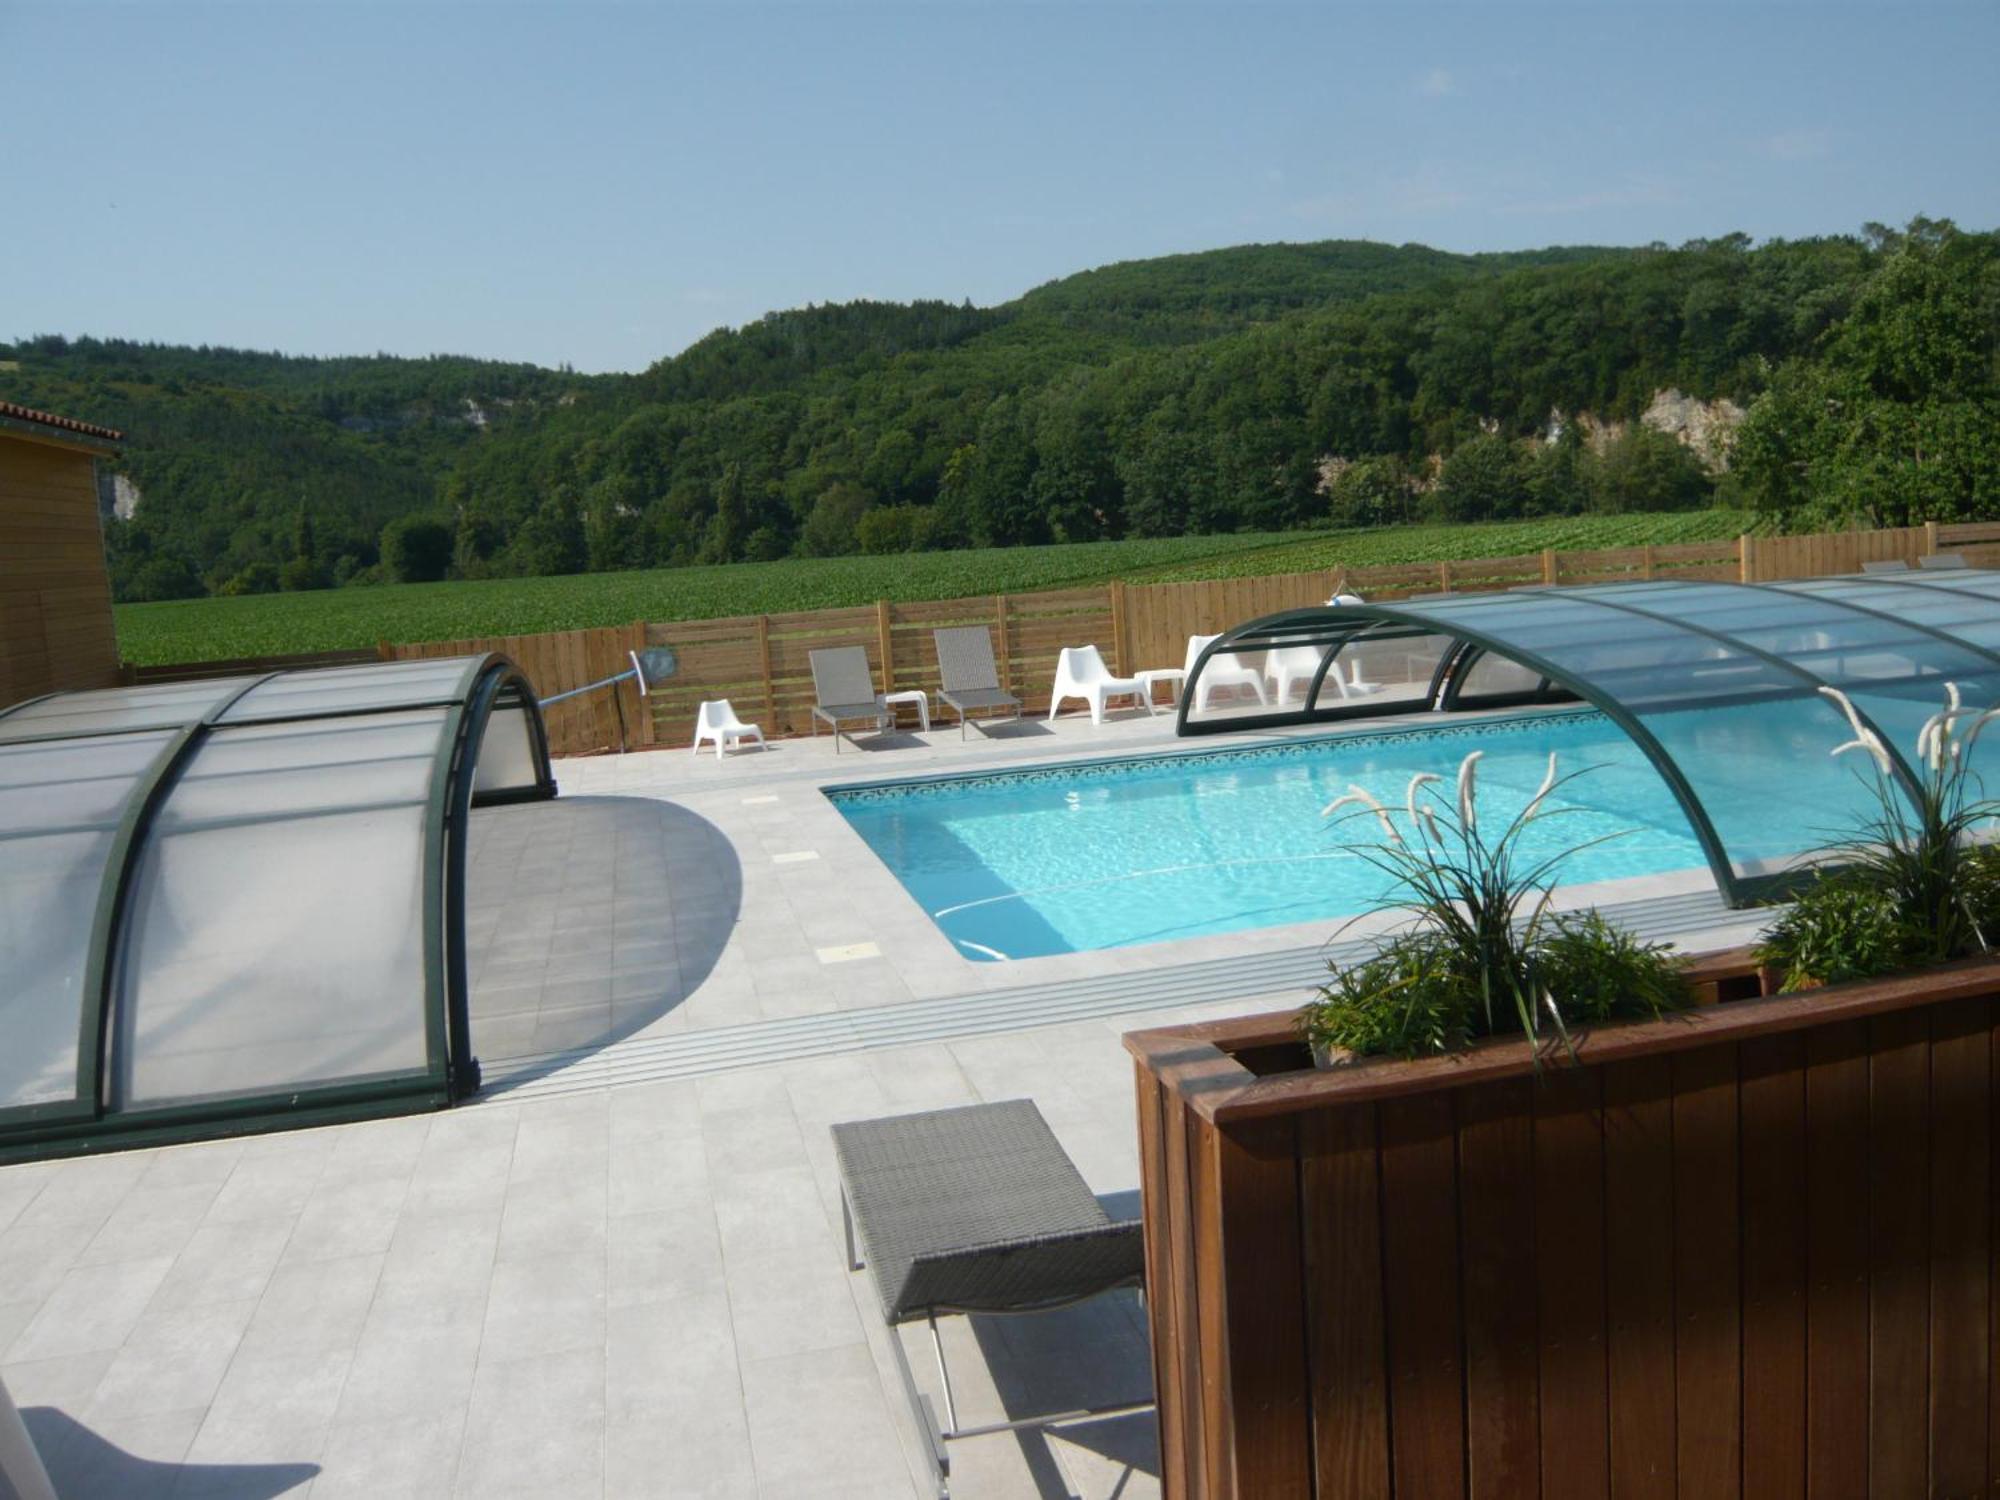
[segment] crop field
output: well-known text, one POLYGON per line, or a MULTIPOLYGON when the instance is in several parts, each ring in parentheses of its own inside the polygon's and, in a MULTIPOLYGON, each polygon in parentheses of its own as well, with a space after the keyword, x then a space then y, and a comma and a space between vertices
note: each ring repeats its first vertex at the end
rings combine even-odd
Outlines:
POLYGON ((369 647, 380 641, 410 642, 553 631, 653 620, 681 620, 847 606, 881 599, 912 601, 1065 588, 1120 578, 1136 582, 1232 577, 1373 564, 1500 556, 1551 548, 1573 550, 1733 537, 1748 524, 1739 511, 1700 512, 1365 530, 1245 534, 764 563, 469 582, 380 586, 118 606, 115 615, 124 659, 145 665, 369 647))

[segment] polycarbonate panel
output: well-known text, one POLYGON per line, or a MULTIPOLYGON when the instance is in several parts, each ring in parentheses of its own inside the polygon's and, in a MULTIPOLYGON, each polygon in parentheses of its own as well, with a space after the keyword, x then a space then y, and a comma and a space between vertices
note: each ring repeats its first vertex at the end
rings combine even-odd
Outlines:
POLYGON ((42 745, 0 746, 0 977, 0 1108, 67 1102, 77 1098, 77 1068, 92 928, 117 827, 146 773, 172 738, 171 733, 154 732, 42 745))
POLYGON ((177 728, 200 721, 210 710, 256 679, 246 676, 197 682, 114 688, 67 693, 22 706, 0 718, 0 743, 51 735, 84 735, 147 729, 177 728))
POLYGON ((235 724, 264 719, 361 712, 460 698, 474 658, 456 657, 289 673, 257 687, 231 707, 221 722, 235 724))
POLYGON ((108 830, 0 840, 0 973, 7 977, 0 994, 0 1108, 71 1101, 77 1098, 77 1064, 91 928, 114 835, 108 830))
POLYGON ((168 797, 156 826, 166 828, 209 821, 298 816, 386 803, 421 802, 429 795, 436 757, 446 718, 446 710, 424 710, 318 721, 221 727, 213 730, 168 797))
POLYGON ((1663 618, 1633 614, 1590 601, 1596 590, 1459 597, 1404 606, 1444 626, 1470 629, 1600 696, 1637 721, 1688 785, 1738 875, 1766 874, 1832 840, 1851 835, 1874 803, 1872 785, 1849 758, 1837 761, 1829 753, 1852 735, 1839 710, 1792 670, 1663 618))
POLYGON ((1766 587, 1880 611, 1945 634, 1986 652, 2000 652, 2000 604, 1976 594, 1931 588, 1908 588, 1872 578, 1792 580, 1766 587))
MULTIPOLYGON (((1959 642, 1943 640, 1902 621, 1849 608, 1836 599, 1725 585, 1651 585, 1593 590, 1593 597, 1671 613, 1675 620, 1728 635, 1731 640, 1781 657, 1788 666, 1845 692, 1900 753, 1914 765, 1921 726, 1947 704, 1947 683, 1956 684, 1965 706, 1984 709, 2000 699, 2000 664, 1959 642)), ((1984 745, 1976 751, 1984 770, 2000 769, 2000 744, 1984 745)))
POLYGON ((541 785, 540 765, 536 755, 530 714, 524 706, 502 706, 494 709, 488 720, 475 764, 474 796, 498 792, 528 790, 541 785))
POLYGON ((113 1095, 120 1108, 142 1108, 275 1093, 384 1075, 422 1073, 428 1062, 423 928, 425 806, 412 804, 303 819, 215 826, 187 825, 154 836, 139 867, 123 949, 113 1095))

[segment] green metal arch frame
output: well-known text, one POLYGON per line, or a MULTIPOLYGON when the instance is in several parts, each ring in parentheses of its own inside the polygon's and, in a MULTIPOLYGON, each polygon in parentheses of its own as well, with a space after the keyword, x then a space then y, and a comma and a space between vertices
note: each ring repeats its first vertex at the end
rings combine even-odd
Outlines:
MULTIPOLYGON (((256 687, 292 672, 267 672, 211 705, 199 719, 175 729, 129 792, 103 872, 84 967, 75 1096, 66 1101, 0 1108, 0 1163, 93 1151, 146 1141, 167 1142, 369 1117, 446 1104, 477 1090, 479 1074, 470 1036, 464 946, 464 862, 470 810, 477 804, 554 797, 546 729, 532 686, 517 664, 498 652, 474 656, 448 696, 371 708, 247 719, 245 725, 328 722, 357 717, 440 709, 445 713, 423 817, 425 1067, 423 1072, 364 1077, 277 1093, 130 1110, 116 1109, 110 1095, 119 970, 132 889, 152 824, 200 747, 217 731, 228 732, 222 716, 256 687), (476 799, 472 785, 486 729, 497 706, 527 715, 534 786, 476 799)), ((153 727, 47 737, 53 740, 163 732, 153 727)))
POLYGON ((1745 905, 1754 895, 1737 875, 1711 819, 1671 756, 1640 720, 1613 697, 1534 653, 1513 646, 1497 635, 1455 622, 1448 625, 1420 612, 1390 604, 1362 604, 1286 612, 1260 618, 1221 635, 1202 652, 1184 683, 1177 721, 1177 734, 1186 735, 1312 721, 1299 715, 1258 715, 1221 721, 1212 726, 1189 726, 1188 714, 1196 683, 1210 656, 1239 640, 1273 632, 1294 621, 1296 628, 1318 623, 1327 627, 1352 621, 1394 623, 1420 627, 1423 634, 1449 636, 1533 669, 1600 710, 1628 735, 1658 772, 1688 819, 1720 892, 1731 906, 1745 905))

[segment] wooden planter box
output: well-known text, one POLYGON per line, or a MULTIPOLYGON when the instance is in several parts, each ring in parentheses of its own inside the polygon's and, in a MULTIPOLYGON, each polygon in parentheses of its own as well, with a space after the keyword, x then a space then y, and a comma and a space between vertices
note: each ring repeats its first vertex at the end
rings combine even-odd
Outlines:
POLYGON ((1906 977, 1763 1000, 1743 953, 1700 966, 1716 1004, 1661 1022, 1601 1027, 1579 1039, 1577 1065, 1546 1056, 1537 1077, 1525 1041, 1495 1042, 1451 1058, 1312 1071, 1287 1013, 1135 1034, 1149 1303, 1165 1485, 1170 1500, 1486 1497, 1879 1497, 1990 1495, 2000 1477, 2000 1264, 1992 1154, 2000 961, 1980 960, 1906 977))

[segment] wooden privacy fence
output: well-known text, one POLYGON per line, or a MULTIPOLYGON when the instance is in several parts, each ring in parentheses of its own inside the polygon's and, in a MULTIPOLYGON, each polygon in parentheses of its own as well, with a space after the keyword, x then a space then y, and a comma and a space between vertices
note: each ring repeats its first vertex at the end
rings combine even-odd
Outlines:
POLYGON ((1524 1042, 1494 1042, 1457 1057, 1312 1071, 1282 1014, 1135 1034, 1150 1319, 1167 1500, 1582 1500, 1878 1500, 1989 1495, 2000 1481, 2000 1178, 1994 1170, 2000 963, 1988 961, 1811 994, 1720 1004, 1660 1022, 1598 1028, 1580 1041, 1577 1066, 1550 1056, 1535 1075, 1524 1042))
POLYGON ((672 647, 678 668, 643 702, 631 683, 554 705, 548 713, 551 749, 556 754, 688 744, 698 702, 723 697, 773 735, 810 733, 812 694, 809 652, 823 646, 861 645, 882 692, 921 688, 935 696, 938 684, 931 631, 940 626, 985 625, 991 632, 1002 683, 1024 699, 1027 713, 1046 712, 1059 649, 1095 643, 1117 673, 1183 664, 1189 635, 1217 633, 1266 614, 1322 602, 1340 585, 1378 601, 1424 594, 1664 578, 1760 581, 1855 572, 1866 562, 1957 550, 1978 566, 2000 566, 2000 523, 1977 523, 1805 536, 1782 536, 1350 568, 1195 582, 1104 585, 1049 592, 760 615, 398 645, 363 651, 127 670, 138 681, 160 681, 298 665, 503 651, 521 663, 540 696, 549 698, 626 669, 629 652, 646 645, 672 647))

